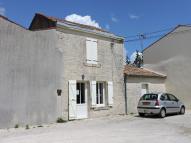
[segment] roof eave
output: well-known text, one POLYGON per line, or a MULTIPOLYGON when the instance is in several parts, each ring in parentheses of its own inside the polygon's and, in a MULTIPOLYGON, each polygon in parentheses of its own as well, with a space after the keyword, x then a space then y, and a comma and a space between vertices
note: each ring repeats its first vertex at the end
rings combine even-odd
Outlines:
POLYGON ((137 75, 125 74, 127 76, 131 77, 135 77, 148 78, 161 78, 166 79, 168 77, 164 76, 155 76, 141 75, 137 75))
POLYGON ((126 39, 124 37, 113 35, 115 34, 103 32, 94 30, 90 30, 85 28, 81 28, 76 26, 69 25, 62 22, 57 21, 57 27, 63 28, 61 27, 67 28, 71 30, 80 31, 78 32, 83 32, 96 35, 99 36, 100 36, 113 39, 118 40, 122 40, 123 41, 126 39))

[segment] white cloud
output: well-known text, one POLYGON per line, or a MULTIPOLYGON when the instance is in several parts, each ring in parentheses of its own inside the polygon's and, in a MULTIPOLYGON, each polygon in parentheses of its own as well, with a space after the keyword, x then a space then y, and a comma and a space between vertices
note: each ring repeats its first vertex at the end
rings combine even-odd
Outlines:
POLYGON ((3 15, 4 16, 6 11, 5 8, 0 6, 0 15, 3 15))
POLYGON ((112 22, 116 22, 114 23, 118 22, 118 19, 116 17, 112 16, 111 18, 112 22))
POLYGON ((91 18, 92 17, 88 15, 84 16, 79 15, 75 14, 72 14, 67 16, 64 18, 68 21, 69 21, 82 24, 92 26, 99 28, 102 28, 98 25, 100 24, 98 23, 94 20, 91 18))
POLYGON ((140 17, 140 16, 133 14, 129 14, 129 18, 134 20, 138 20, 140 17))
MULTIPOLYGON (((135 53, 134 51, 130 57, 130 60, 132 64, 135 60, 137 54, 136 50, 135 53)), ((142 53, 138 52, 139 55, 142 56, 142 53)))
POLYGON ((105 27, 107 30, 110 30, 110 25, 108 24, 106 24, 105 27))

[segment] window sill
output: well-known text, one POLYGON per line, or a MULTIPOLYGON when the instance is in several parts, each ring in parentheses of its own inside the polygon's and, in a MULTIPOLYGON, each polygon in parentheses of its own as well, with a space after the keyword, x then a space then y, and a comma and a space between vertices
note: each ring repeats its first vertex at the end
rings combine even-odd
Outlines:
POLYGON ((87 63, 84 62, 84 64, 83 62, 84 66, 91 67, 101 68, 101 64, 99 63, 95 64, 91 64, 87 63))
POLYGON ((103 106, 105 107, 94 107, 92 108, 94 111, 107 110, 108 110, 112 107, 106 106, 107 107, 103 106))

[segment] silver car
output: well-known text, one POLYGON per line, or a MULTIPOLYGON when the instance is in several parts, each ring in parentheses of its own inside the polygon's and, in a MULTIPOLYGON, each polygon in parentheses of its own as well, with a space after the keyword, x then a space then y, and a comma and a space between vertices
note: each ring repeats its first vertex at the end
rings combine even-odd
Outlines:
POLYGON ((177 98, 173 95, 168 93, 147 93, 149 94, 144 94, 140 99, 137 108, 138 112, 140 116, 144 116, 146 114, 156 114, 163 118, 167 115, 166 114, 176 113, 183 114, 185 113, 185 105, 177 98))

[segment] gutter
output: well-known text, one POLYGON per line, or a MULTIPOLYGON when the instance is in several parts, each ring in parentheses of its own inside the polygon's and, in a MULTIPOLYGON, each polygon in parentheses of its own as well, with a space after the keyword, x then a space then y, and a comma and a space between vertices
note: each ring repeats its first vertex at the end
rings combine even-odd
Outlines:
POLYGON ((127 76, 128 75, 124 74, 124 88, 125 92, 124 90, 125 103, 125 114, 127 115, 128 114, 127 107, 127 76))
POLYGON ((106 37, 107 38, 111 38, 116 40, 120 40, 124 41, 126 39, 124 37, 113 35, 115 34, 103 32, 99 31, 99 32, 95 30, 91 30, 84 28, 82 28, 74 26, 60 22, 57 22, 57 26, 59 27, 60 25, 60 28, 64 27, 68 29, 77 31, 82 32, 83 32, 96 35, 99 36, 106 37))

